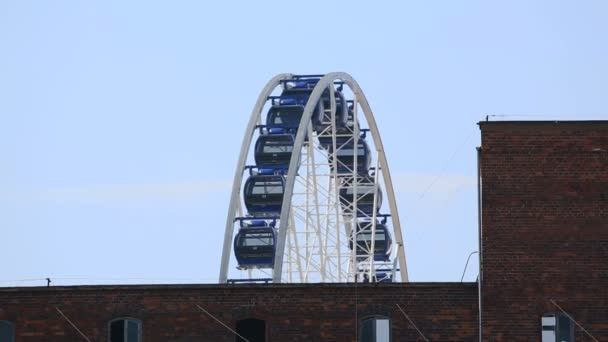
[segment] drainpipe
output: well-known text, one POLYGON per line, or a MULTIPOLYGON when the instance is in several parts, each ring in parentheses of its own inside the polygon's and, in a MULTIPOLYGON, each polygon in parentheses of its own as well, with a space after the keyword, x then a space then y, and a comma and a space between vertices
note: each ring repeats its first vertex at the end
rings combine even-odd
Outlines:
POLYGON ((482 236, 482 199, 481 186, 482 182, 481 175, 481 147, 477 147, 477 187, 478 197, 477 201, 478 211, 478 237, 479 265, 478 288, 478 308, 479 330, 479 341, 482 342, 483 341, 482 336, 482 292, 483 270, 483 259, 482 236))

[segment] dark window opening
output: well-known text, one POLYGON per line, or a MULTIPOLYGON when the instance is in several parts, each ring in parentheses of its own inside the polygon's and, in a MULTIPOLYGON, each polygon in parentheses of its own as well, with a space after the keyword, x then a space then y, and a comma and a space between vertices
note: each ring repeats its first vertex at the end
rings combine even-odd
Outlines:
POLYGON ((541 319, 541 342, 574 342, 574 325, 568 316, 562 313, 551 313, 543 315, 541 319))
POLYGON ((291 106, 289 107, 272 107, 268 116, 267 124, 289 126, 293 126, 297 127, 299 125, 303 112, 304 106, 291 106))
POLYGON ((365 319, 362 321, 361 330, 359 341, 362 342, 391 342, 390 323, 390 319, 386 317, 377 316, 365 319))
POLYGON ((272 246, 274 242, 274 237, 272 233, 260 233, 258 234, 248 234, 244 236, 241 242, 241 246, 272 246))
POLYGON ((283 194, 283 183, 280 181, 259 181, 254 184, 252 191, 252 194, 283 194))
POLYGON ((141 342, 142 328, 141 321, 136 319, 130 318, 119 318, 110 322, 109 342, 141 342))
MULTIPOLYGON (((237 321, 236 326, 236 330, 237 334, 245 338, 250 342, 265 342, 265 321, 257 319, 245 319, 237 321)), ((238 336, 236 336, 235 342, 245 342, 245 340, 238 336)))
MULTIPOLYGON (((339 149, 336 154, 338 155, 336 156, 353 156, 355 152, 355 150, 351 147, 344 147, 346 148, 339 149)), ((363 148, 358 148, 357 151, 357 156, 363 156, 365 153, 365 149, 363 148)))
POLYGON ((14 327, 12 323, 7 321, 0 321, 0 342, 14 342, 14 327))
POLYGON ((263 152, 266 153, 288 153, 292 152, 293 146, 290 142, 278 141, 267 141, 263 148, 263 152))

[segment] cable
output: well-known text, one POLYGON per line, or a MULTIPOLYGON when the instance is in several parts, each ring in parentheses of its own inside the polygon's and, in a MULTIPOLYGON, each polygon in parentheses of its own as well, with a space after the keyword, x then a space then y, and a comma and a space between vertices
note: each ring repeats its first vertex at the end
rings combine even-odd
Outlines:
MULTIPOLYGON (((445 172, 452 161, 458 153, 464 147, 475 131, 474 128, 458 146, 450 156, 444 163, 439 173, 418 197, 409 212, 415 212, 420 205, 421 201, 425 196, 440 179, 444 176, 445 172)), ((410 238, 417 236, 420 234, 417 230, 413 230, 410 235, 410 238)), ((408 220, 409 218, 407 214, 404 214, 405 219, 408 220)))
POLYGON ((451 162, 458 153, 464 146, 468 141, 475 131, 476 130, 472 130, 468 135, 464 141, 460 144, 444 164, 440 172, 437 176, 427 187, 419 197, 419 200, 423 198, 433 186, 444 174, 447 168, 451 162))
POLYGON ((251 342, 249 340, 239 334, 210 313, 198 304, 195 304, 195 306, 208 315, 216 321, 225 327, 234 334, 242 339, 247 342, 251 342))
POLYGON ((563 309, 552 299, 550 299, 550 302, 554 305, 572 321, 580 328, 592 339, 597 342, 600 342, 590 333, 580 324, 570 315, 563 309))
POLYGON ((462 283, 468 266, 468 264, 472 255, 476 253, 478 253, 478 251, 474 251, 470 253, 467 259, 460 282, 462 283))
MULTIPOLYGON (((208 281, 211 283, 216 283, 216 278, 156 278, 134 277, 127 277, 123 278, 115 277, 102 278, 90 277, 52 277, 53 282, 56 284, 58 280, 61 281, 61 280, 96 281, 124 281, 135 280, 142 281, 140 280, 153 281, 208 281)), ((48 281, 49 278, 32 278, 28 279, 10 279, 0 280, 0 283, 10 283, 42 281, 48 281)))
MULTIPOLYGON (((30 279, 25 279, 7 280, 0 280, 0 283, 9 282, 22 282, 35 281, 39 281, 46 280, 46 278, 32 278, 30 279)), ((58 278, 53 278, 56 279, 58 278)))
POLYGON ((405 312, 400 306, 401 305, 397 304, 396 305, 399 309, 404 315, 407 319, 417 331, 420 335, 425 341, 429 342, 429 341, 424 335, 418 328, 405 312))
POLYGON ((59 309, 56 305, 55 308, 62 317, 79 333, 86 341, 91 342, 91 341, 74 323, 59 309))

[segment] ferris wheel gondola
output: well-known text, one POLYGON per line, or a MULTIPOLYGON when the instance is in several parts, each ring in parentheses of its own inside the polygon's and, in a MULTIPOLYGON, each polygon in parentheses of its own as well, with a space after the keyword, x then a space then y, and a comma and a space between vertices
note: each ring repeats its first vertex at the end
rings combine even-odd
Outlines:
POLYGON ((260 168, 282 169, 286 170, 288 168, 291 158, 294 142, 294 138, 293 134, 286 134, 279 130, 277 130, 277 134, 271 134, 275 132, 258 136, 255 146, 255 159, 256 165, 260 168))
POLYGON ((234 241, 234 249, 239 269, 266 268, 272 268, 274 264, 274 259, 276 252, 276 239, 277 235, 276 228, 267 221, 258 219, 247 222, 241 220, 240 230, 236 235, 234 241))
POLYGON ((282 204, 285 187, 285 179, 283 175, 271 174, 274 170, 272 169, 262 169, 258 174, 252 175, 246 180, 243 190, 243 199, 248 213, 253 216, 278 216, 281 211, 282 204))
POLYGON ((353 138, 344 138, 336 139, 337 141, 336 148, 330 145, 329 152, 329 161, 331 165, 332 171, 334 171, 333 160, 335 157, 336 161, 335 171, 337 175, 349 175, 355 172, 361 175, 367 175, 372 162, 370 149, 364 138, 360 137, 356 144, 353 138))
POLYGON ((240 152, 228 211, 220 272, 220 283, 226 282, 229 276, 240 280, 271 279, 275 282, 407 281, 407 269, 402 234, 388 165, 378 130, 369 105, 359 86, 347 73, 332 73, 325 75, 303 75, 283 74, 275 76, 264 88, 252 112, 240 152), (230 272, 231 259, 236 264, 237 274, 230 272), (245 166, 252 155, 254 165, 245 166))
POLYGON ((357 207, 357 216, 370 217, 374 216, 374 209, 377 214, 382 206, 382 190, 380 186, 374 182, 373 178, 367 177, 363 177, 343 182, 339 191, 343 212, 347 214, 353 213, 355 209, 353 205, 356 199, 357 207))

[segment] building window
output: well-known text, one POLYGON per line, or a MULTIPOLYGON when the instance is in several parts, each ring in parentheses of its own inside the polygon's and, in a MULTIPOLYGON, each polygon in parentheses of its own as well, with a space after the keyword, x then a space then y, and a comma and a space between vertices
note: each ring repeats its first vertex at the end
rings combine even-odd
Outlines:
POLYGON ((362 322, 360 337, 360 342, 391 342, 390 324, 390 320, 388 317, 378 316, 371 317, 365 318, 362 322))
POLYGON ((14 326, 11 322, 5 321, 0 321, 0 342, 14 342, 14 326))
MULTIPOLYGON (((257 319, 245 319, 237 321, 236 326, 236 333, 251 342, 265 342, 265 321, 257 319)), ((235 342, 245 342, 245 340, 238 336, 236 336, 235 342)))
POLYGON ((109 324, 109 342, 142 342, 142 325, 140 320, 132 318, 119 318, 112 320, 109 324))
POLYGON ((562 313, 549 313, 542 316, 541 321, 541 342, 574 342, 574 325, 570 318, 562 313))

